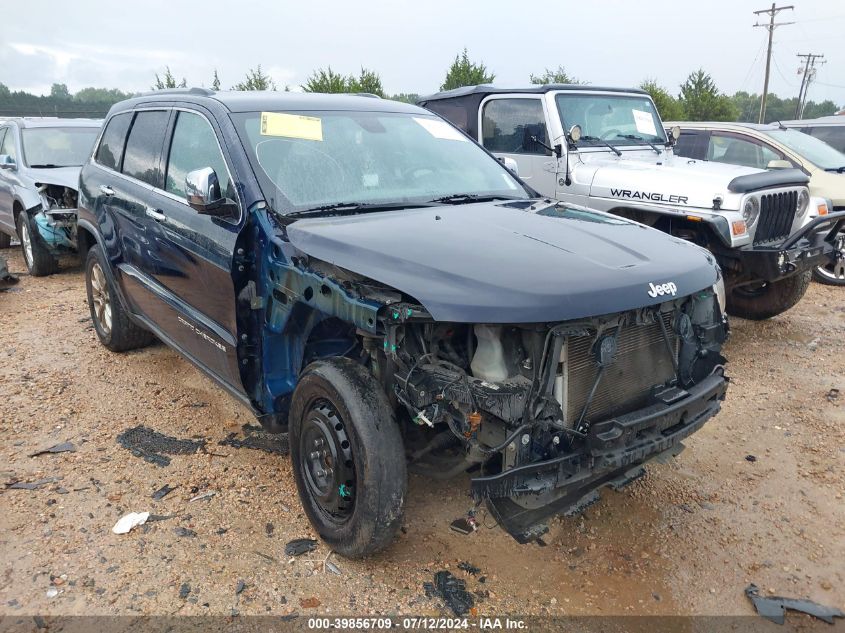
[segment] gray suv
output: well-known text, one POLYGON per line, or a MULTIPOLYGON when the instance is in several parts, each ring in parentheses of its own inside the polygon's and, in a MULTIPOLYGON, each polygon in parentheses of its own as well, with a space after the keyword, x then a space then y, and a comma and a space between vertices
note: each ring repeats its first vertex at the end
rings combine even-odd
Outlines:
POLYGON ((90 153, 103 121, 86 119, 12 119, 0 123, 0 249, 9 247, 14 236, 20 240, 27 268, 32 275, 41 276, 55 272, 58 267, 58 255, 77 250, 76 212, 79 172, 90 153))

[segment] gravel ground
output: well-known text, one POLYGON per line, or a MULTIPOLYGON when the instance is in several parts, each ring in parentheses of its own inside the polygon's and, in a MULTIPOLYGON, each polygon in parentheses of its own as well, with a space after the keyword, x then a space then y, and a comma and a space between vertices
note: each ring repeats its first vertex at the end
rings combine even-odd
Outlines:
MULTIPOLYGON (((462 536, 449 530, 449 523, 470 509, 466 478, 444 484, 412 476, 404 529, 391 549, 364 562, 331 557, 339 575, 322 569, 328 550, 321 543, 315 552, 290 560, 283 552, 287 540, 315 536, 299 504, 283 437, 258 432, 251 414, 163 344, 117 356, 99 345, 90 323, 81 268, 71 260, 58 275, 38 279, 25 276, 13 291, 0 292, 0 432, 0 482, 45 482, 35 489, 0 488, 0 614, 292 614, 437 614, 445 611, 440 599, 426 597, 421 585, 444 568, 467 581, 480 614, 752 614, 743 590, 752 581, 766 592, 807 598, 845 608, 845 290, 813 284, 803 302, 789 313, 761 324, 734 319, 727 353, 732 384, 722 413, 687 442, 687 450, 671 464, 651 466, 648 476, 619 493, 609 492, 580 518, 556 520, 544 546, 518 544, 497 527, 462 536), (187 453, 164 455, 164 466, 124 447, 144 431, 123 432, 140 426, 170 437, 196 441, 187 453), (111 533, 112 525, 130 510, 162 517, 121 536, 111 533), (35 451, 70 441, 76 451, 31 456, 35 451), (150 496, 166 484, 176 488, 157 502, 150 496), (481 569, 475 576, 457 568, 465 560, 481 569)), ((24 270, 18 249, 3 250, 13 272, 24 270)))

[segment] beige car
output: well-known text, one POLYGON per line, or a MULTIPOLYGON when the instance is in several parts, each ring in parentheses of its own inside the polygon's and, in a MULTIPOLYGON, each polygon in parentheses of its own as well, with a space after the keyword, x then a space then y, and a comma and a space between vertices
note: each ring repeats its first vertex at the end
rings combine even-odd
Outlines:
MULTIPOLYGON (((764 169, 800 168, 811 177, 809 185, 811 196, 820 199, 813 206, 810 216, 845 210, 845 155, 819 139, 775 123, 762 125, 746 123, 708 122, 669 122, 666 127, 679 126, 682 131, 674 150, 675 154, 694 159, 740 165, 764 169)), ((837 262, 817 269, 813 274, 818 281, 836 285, 845 285, 845 259, 840 258, 837 262)))

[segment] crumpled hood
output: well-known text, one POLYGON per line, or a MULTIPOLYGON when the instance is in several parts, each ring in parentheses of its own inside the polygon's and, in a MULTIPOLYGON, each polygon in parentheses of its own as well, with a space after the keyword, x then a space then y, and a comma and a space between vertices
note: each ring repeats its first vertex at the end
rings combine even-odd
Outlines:
POLYGON ((79 178, 82 167, 76 166, 69 167, 49 168, 37 169, 33 168, 28 170, 28 176, 32 179, 34 183, 43 184, 50 184, 68 187, 75 190, 79 189, 79 178))
POLYGON ((711 256, 703 249, 645 226, 600 213, 563 207, 551 208, 539 214, 499 203, 473 204, 373 213, 355 216, 297 220, 286 229, 291 243, 304 253, 383 283, 418 299, 437 321, 485 323, 513 323, 563 321, 644 307, 673 298, 669 295, 649 295, 655 285, 675 284, 678 298, 714 285, 718 272, 711 256))
MULTIPOLYGON (((632 199, 630 194, 620 193, 626 191, 652 195, 651 201, 678 204, 671 196, 687 199, 679 206, 707 208, 712 208, 714 197, 721 196, 727 201, 732 197, 728 189, 729 182, 740 176, 764 173, 757 169, 743 166, 703 161, 681 157, 665 152, 658 156, 652 152, 648 155, 618 159, 614 156, 591 158, 590 163, 598 163, 592 182, 590 196, 608 198, 632 199)), ((793 184, 787 177, 782 185, 793 184)), ((726 203, 722 208, 730 208, 726 203)))

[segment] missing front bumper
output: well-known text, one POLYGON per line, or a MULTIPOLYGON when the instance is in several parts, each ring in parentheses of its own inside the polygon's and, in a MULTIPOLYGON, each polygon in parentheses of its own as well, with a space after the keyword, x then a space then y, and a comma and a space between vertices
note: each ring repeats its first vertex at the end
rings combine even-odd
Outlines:
POLYGON ((728 379, 715 373, 690 388, 686 397, 667 404, 661 403, 593 425, 581 451, 550 460, 523 465, 494 475, 472 478, 470 491, 475 499, 487 499, 489 509, 501 526, 522 543, 533 541, 546 531, 545 520, 554 515, 576 509, 593 501, 597 490, 607 484, 617 488, 639 477, 638 467, 651 460, 678 453, 682 446, 681 441, 702 427, 704 423, 719 411, 727 389, 728 379), (528 508, 514 501, 514 497, 531 495, 540 496, 554 491, 554 501, 540 507, 528 508))

